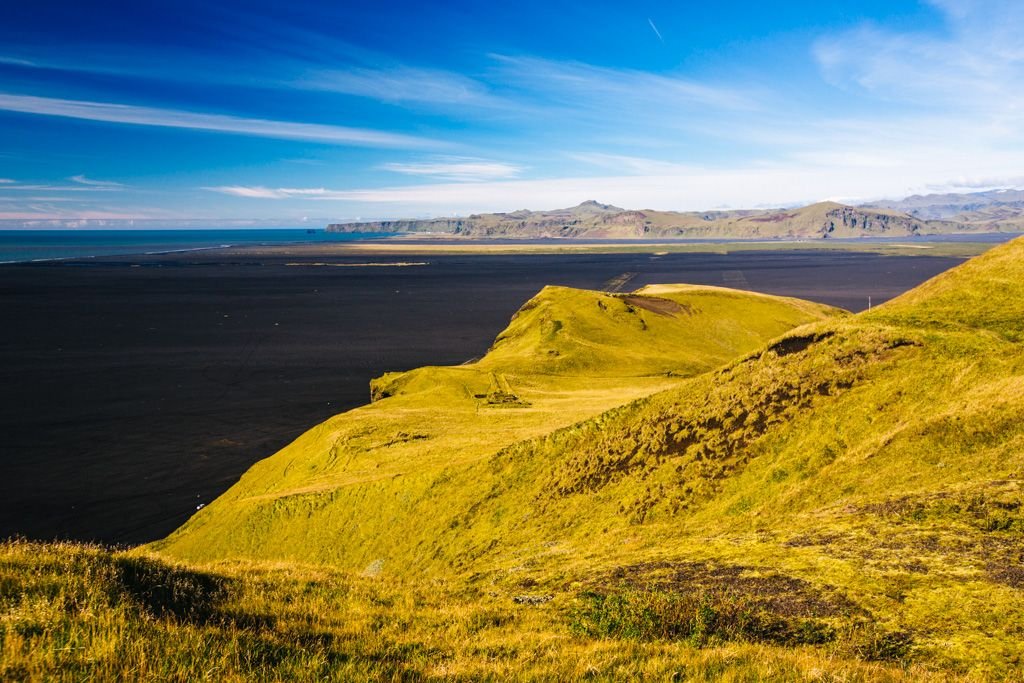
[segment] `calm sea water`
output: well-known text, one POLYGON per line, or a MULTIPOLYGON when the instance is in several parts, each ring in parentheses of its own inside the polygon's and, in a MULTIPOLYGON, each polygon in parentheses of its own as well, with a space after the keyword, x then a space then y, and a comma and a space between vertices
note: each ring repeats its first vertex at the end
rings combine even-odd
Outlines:
POLYGON ((329 233, 319 229, 309 234, 306 229, 284 228, 258 229, 65 230, 0 230, 0 263, 8 263, 85 258, 104 256, 168 253, 246 245, 269 245, 293 243, 341 242, 386 237, 388 233, 329 233))

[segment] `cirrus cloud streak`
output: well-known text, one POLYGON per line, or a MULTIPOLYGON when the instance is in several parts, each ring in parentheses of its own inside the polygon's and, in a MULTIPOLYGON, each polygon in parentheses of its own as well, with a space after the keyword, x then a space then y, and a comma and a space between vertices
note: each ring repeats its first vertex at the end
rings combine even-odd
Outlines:
POLYGON ((439 141, 410 135, 326 124, 280 121, 115 103, 75 100, 6 93, 0 93, 0 110, 28 114, 60 117, 102 122, 219 132, 249 136, 310 141, 339 145, 417 149, 444 147, 448 145, 439 141))

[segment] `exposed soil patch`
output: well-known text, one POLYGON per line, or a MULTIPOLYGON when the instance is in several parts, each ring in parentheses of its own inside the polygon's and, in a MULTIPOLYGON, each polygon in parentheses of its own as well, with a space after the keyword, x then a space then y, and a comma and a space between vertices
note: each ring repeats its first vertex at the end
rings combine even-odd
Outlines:
POLYGON ((990 562, 987 567, 989 577, 995 582, 1018 589, 1024 589, 1024 566, 1021 562, 1022 558, 1018 558, 1017 561, 1002 560, 990 562))
POLYGON ((821 546, 829 545, 841 539, 841 534, 822 533, 817 534, 801 534, 793 537, 783 542, 782 546, 791 548, 821 546))
POLYGON ((694 311, 692 307, 683 305, 670 299, 641 295, 628 295, 621 298, 627 303, 659 315, 668 316, 683 314, 688 315, 692 315, 694 311))
POLYGON ((775 614, 786 617, 821 617, 860 614, 864 611, 836 589, 829 586, 818 586, 800 578, 740 565, 717 565, 701 562, 651 562, 619 568, 595 581, 598 585, 616 584, 634 588, 641 587, 665 591, 707 593, 726 593, 746 600, 775 614))
POLYGON ((780 356, 784 356, 804 351, 812 345, 833 336, 832 332, 818 334, 788 337, 770 346, 768 350, 773 352, 780 356))
POLYGON ((593 587, 577 596, 575 608, 568 614, 572 630, 597 637, 641 640, 684 640, 697 647, 730 641, 759 642, 785 646, 830 644, 859 658, 871 660, 904 660, 909 657, 914 638, 909 633, 887 630, 832 586, 818 586, 799 578, 745 566, 687 562, 654 562, 620 568, 593 581, 593 587))

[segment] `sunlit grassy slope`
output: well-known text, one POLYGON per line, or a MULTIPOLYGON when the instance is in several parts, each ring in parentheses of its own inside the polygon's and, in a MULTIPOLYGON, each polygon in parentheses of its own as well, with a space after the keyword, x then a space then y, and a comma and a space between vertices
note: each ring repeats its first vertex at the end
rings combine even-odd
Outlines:
POLYGON ((506 679, 845 680, 1022 680, 1024 669, 1024 239, 993 250, 868 313, 848 317, 810 304, 708 288, 660 285, 624 297, 549 288, 525 306, 486 357, 471 365, 392 374, 373 382, 376 403, 332 419, 248 472, 235 488, 153 548, 113 554, 100 549, 15 543, 0 547, 4 677, 87 677, 452 680, 506 679))
POLYGON ((759 642, 694 643, 686 639, 596 638, 575 625, 576 617, 551 601, 538 606, 512 600, 523 589, 484 582, 445 581, 401 582, 382 576, 362 576, 319 567, 221 564, 215 570, 171 565, 149 557, 69 544, 37 544, 0 542, 0 680, 9 681, 385 681, 626 680, 741 681, 760 680, 938 681, 947 678, 918 666, 866 661, 831 650, 803 645, 781 647, 759 642))
POLYGON ((523 306, 483 359, 458 367, 431 367, 386 375, 370 384, 375 403, 336 417, 310 431, 276 455, 254 466, 238 484, 157 547, 169 555, 198 561, 232 557, 299 560, 360 569, 372 563, 384 563, 390 572, 421 573, 427 564, 444 568, 471 544, 485 542, 468 538, 456 541, 450 552, 434 545, 463 512, 477 504, 492 477, 476 475, 503 447, 565 427, 637 398, 678 385, 682 380, 737 358, 799 324, 841 315, 838 310, 797 300, 722 289, 680 285, 617 295, 549 286, 523 306), (455 490, 451 483, 466 477, 471 481, 455 490))
MULTIPOLYGON (((1019 240, 994 250, 865 315, 828 318, 799 329, 719 368, 581 422, 577 411, 560 424, 545 417, 542 436, 521 440, 525 428, 498 440, 498 427, 484 426, 488 444, 468 438, 452 453, 417 447, 403 458, 361 450, 334 479, 310 472, 330 438, 314 435, 305 459, 279 454, 256 469, 219 503, 166 542, 162 551, 180 557, 202 559, 235 556, 290 558, 378 569, 396 577, 465 572, 528 577, 551 591, 582 581, 602 594, 638 585, 701 586, 759 594, 822 596, 823 603, 796 612, 835 629, 865 620, 905 652, 950 666, 1001 674, 1019 667, 1024 616, 1022 473, 1024 465, 1024 243, 1019 240), (743 584, 758 577, 765 583, 754 592, 743 584)), ((478 370, 531 357, 539 373, 586 366, 565 348, 548 355, 549 318, 529 304, 478 370)), ((659 354, 639 354, 636 375, 661 371, 659 354)), ((686 289, 654 288, 643 293, 685 303, 686 289)), ((608 351, 611 366, 629 365, 619 337, 608 351)), ((544 408, 540 398, 523 390, 523 400, 544 408)), ((651 312, 648 324, 670 324, 651 312)), ((482 385, 465 393, 486 394, 482 385)))

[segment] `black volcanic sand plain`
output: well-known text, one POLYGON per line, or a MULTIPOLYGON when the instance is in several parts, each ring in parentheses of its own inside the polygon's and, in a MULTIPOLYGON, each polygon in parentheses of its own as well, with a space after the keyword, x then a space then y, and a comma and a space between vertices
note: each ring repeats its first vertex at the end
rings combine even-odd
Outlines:
POLYGON ((36 539, 67 538, 133 545, 163 537, 231 485, 251 465, 331 415, 368 402, 368 380, 387 371, 459 363, 482 355, 519 306, 546 284, 626 291, 648 284, 680 282, 734 287, 809 299, 854 310, 882 302, 963 261, 958 257, 883 255, 850 251, 767 251, 718 253, 521 255, 316 255, 316 251, 261 248, 0 266, 0 303, 4 332, 0 345, 0 415, 2 476, 0 480, 0 536, 20 535, 36 539), (318 265, 330 264, 425 263, 398 267, 318 265))

